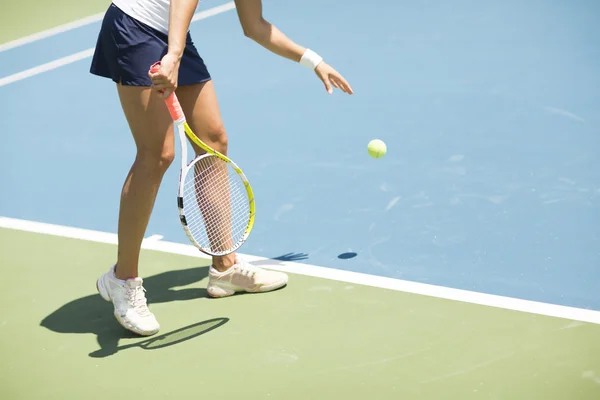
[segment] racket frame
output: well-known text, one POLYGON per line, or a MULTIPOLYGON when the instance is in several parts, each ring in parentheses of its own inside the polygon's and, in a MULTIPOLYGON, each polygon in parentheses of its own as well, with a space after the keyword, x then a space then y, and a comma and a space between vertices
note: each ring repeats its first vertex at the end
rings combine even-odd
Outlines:
MULTIPOLYGON (((255 197, 251 186, 246 176, 239 166, 226 156, 209 146, 199 138, 197 136, 190 127, 187 122, 175 92, 174 92, 164 101, 174 122, 174 126, 178 132, 181 149, 181 167, 178 188, 177 203, 180 222, 188 238, 194 246, 207 255, 218 256, 229 254, 237 250, 247 239, 253 229, 255 217, 255 197), (230 250, 219 252, 213 252, 206 249, 199 245, 189 230, 184 210, 184 205, 183 194, 185 178, 187 174, 193 167, 195 163, 208 156, 215 156, 228 163, 239 176, 243 183, 248 197, 249 205, 249 221, 241 238, 230 250), (186 136, 206 153, 196 157, 188 163, 187 160, 187 145, 186 136)), ((153 72, 158 70, 160 62, 156 62, 149 71, 153 72)))
POLYGON ((254 225, 255 213, 255 203, 252 188, 242 170, 230 159, 207 145, 197 137, 186 122, 176 122, 175 125, 178 132, 181 149, 181 168, 178 189, 177 203, 180 222, 188 238, 199 250, 208 255, 215 256, 219 256, 229 254, 238 249, 247 239, 254 225), (189 230, 184 209, 185 204, 183 199, 184 183, 188 173, 194 173, 193 170, 195 164, 204 158, 215 156, 228 163, 239 176, 243 183, 248 197, 249 205, 249 220, 243 235, 233 247, 223 252, 215 252, 207 250, 198 244, 189 230), (197 156, 187 164, 187 145, 186 136, 207 153, 197 156))

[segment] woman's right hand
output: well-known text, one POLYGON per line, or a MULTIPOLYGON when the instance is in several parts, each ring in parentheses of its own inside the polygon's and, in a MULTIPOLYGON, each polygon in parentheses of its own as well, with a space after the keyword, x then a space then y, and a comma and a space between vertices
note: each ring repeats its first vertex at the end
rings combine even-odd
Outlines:
POLYGON ((180 58, 172 54, 168 53, 161 59, 159 70, 155 73, 150 72, 149 76, 152 82, 152 89, 155 90, 164 99, 168 98, 173 93, 177 87, 180 62, 180 58))

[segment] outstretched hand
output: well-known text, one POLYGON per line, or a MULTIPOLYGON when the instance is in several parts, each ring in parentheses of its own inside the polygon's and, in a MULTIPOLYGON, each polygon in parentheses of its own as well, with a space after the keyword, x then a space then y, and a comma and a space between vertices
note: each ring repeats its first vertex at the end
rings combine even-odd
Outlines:
POLYGON ((316 67, 315 72, 324 84, 326 89, 329 94, 333 93, 332 86, 337 88, 348 94, 352 94, 354 93, 351 87, 344 77, 329 65, 323 61, 316 67))

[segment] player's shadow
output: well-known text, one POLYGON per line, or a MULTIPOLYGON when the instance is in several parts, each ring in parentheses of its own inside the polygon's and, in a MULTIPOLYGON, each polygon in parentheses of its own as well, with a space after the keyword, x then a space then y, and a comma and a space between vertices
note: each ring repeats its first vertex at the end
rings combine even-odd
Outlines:
MULTIPOLYGON (((91 333, 96 335, 100 350, 92 352, 94 357, 103 357, 114 354, 119 350, 118 345, 120 339, 140 337, 121 327, 113 315, 113 305, 103 300, 96 291, 94 294, 71 301, 44 318, 40 325, 56 333, 82 334, 91 333)), ((196 267, 187 269, 164 272, 144 279, 144 286, 147 291, 147 297, 149 305, 166 302, 190 300, 208 296, 205 288, 189 288, 175 289, 179 287, 187 286, 200 281, 208 276, 208 267, 196 267)), ((89 283, 94 289, 95 281, 89 283)))

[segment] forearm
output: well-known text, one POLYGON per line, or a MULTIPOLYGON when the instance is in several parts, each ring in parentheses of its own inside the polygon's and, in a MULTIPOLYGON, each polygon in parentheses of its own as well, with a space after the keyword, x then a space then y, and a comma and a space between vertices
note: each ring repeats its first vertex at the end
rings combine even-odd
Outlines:
POLYGON ((238 15, 244 34, 265 48, 280 56, 294 61, 299 62, 305 53, 306 49, 291 40, 276 27, 264 19, 262 15, 262 0, 235 0, 238 15))
POLYGON ((352 94, 352 89, 343 77, 329 65, 325 63, 320 55, 313 51, 296 44, 274 26, 263 18, 262 13, 262 0, 234 0, 236 5, 237 12, 244 34, 265 48, 280 56, 297 62, 301 65, 314 71, 323 82, 329 94, 333 92, 332 86, 340 89, 347 93, 352 94))
POLYGON ((190 23, 197 6, 199 0, 171 0, 170 7, 168 41, 168 52, 176 56, 180 59, 182 56, 186 45, 187 31, 188 33, 190 23))
POLYGON ((297 44, 290 39, 276 27, 267 21, 264 20, 252 26, 252 28, 245 31, 246 36, 247 36, 265 48, 278 55, 296 62, 299 62, 306 49, 303 47, 297 44))

